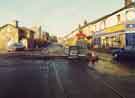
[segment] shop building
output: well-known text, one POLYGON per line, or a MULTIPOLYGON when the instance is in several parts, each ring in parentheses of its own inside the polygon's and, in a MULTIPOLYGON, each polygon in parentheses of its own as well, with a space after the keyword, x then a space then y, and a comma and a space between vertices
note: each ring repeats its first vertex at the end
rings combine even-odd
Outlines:
POLYGON ((79 28, 72 31, 69 35, 64 38, 66 39, 75 38, 76 32, 79 32, 80 28, 81 29, 83 33, 84 33, 91 38, 89 41, 90 44, 97 48, 122 48, 130 46, 134 46, 135 40, 135 3, 131 3, 133 2, 130 0, 125 0, 125 6, 120 9, 117 10, 113 12, 98 19, 88 23, 84 22, 84 24, 83 26, 79 26, 79 28))

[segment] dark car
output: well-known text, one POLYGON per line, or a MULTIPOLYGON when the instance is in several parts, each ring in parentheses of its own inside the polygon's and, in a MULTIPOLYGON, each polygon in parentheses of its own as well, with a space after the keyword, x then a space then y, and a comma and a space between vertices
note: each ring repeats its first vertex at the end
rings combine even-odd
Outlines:
POLYGON ((135 48, 131 48, 127 47, 125 48, 123 48, 112 50, 112 53, 113 59, 118 60, 124 59, 127 60, 132 60, 130 59, 134 60, 133 59, 135 60, 135 48))

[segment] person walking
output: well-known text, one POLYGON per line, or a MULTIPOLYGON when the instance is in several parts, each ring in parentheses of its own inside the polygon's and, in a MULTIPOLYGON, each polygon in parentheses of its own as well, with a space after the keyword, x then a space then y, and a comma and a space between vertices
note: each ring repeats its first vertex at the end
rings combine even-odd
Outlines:
POLYGON ((98 57, 94 51, 92 51, 91 54, 90 58, 90 62, 88 66, 93 69, 95 66, 95 64, 98 59, 98 57))

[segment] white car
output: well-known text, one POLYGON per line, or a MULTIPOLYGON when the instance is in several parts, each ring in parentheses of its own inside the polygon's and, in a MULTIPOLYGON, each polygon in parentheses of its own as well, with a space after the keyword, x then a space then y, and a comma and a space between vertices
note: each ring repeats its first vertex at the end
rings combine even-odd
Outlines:
POLYGON ((22 51, 26 48, 25 47, 22 43, 14 43, 8 46, 8 50, 9 52, 14 51, 22 51))
POLYGON ((78 52, 78 47, 76 46, 70 46, 68 50, 68 58, 73 58, 71 59, 75 58, 78 58, 79 50, 78 52))
POLYGON ((76 59, 89 61, 90 59, 90 53, 88 49, 86 48, 81 48, 77 46, 71 46, 69 47, 68 58, 72 59, 76 59))

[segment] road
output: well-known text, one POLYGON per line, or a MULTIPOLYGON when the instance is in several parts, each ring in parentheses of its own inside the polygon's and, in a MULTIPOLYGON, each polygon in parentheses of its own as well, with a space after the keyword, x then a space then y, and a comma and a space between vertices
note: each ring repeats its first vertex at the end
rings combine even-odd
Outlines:
MULTIPOLYGON (((66 59, 48 59, 50 60, 42 59, 43 60, 37 59, 27 59, 18 57, 14 57, 0 56, 0 98, 134 98, 135 96, 128 97, 121 92, 119 94, 119 90, 115 89, 112 89, 112 85, 116 86, 116 84, 120 84, 115 81, 115 78, 109 78, 104 77, 104 78, 98 73, 94 70, 89 69, 87 65, 83 62, 74 61, 70 61, 66 59), (107 81, 112 79, 113 79, 115 85, 113 83, 108 85, 104 80, 107 81)), ((123 86, 118 85, 120 89, 123 86)))
POLYGON ((95 64, 95 69, 90 68, 88 63, 80 61, 69 60, 65 58, 57 58, 57 55, 63 56, 64 50, 60 47, 62 46, 54 45, 47 49, 40 51, 19 52, 15 52, 13 53, 0 55, 0 98, 135 98, 135 94, 134 93, 135 89, 134 84, 135 86, 135 77, 133 76, 115 76, 119 73, 124 73, 127 71, 121 71, 122 67, 118 69, 113 67, 117 65, 117 64, 109 62, 109 63, 105 61, 100 61, 95 64), (48 59, 47 59, 43 56, 48 54, 49 53, 50 58, 48 59), (51 59, 52 55, 54 55, 53 59, 52 57, 51 59), (105 72, 104 74, 101 72, 105 72), (114 75, 112 74, 117 73, 114 75))

